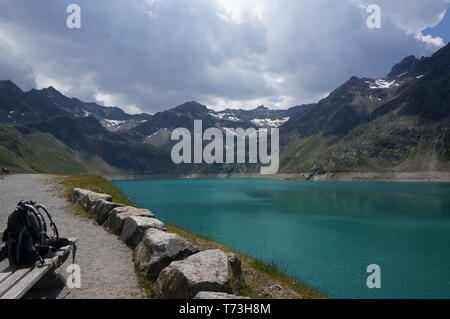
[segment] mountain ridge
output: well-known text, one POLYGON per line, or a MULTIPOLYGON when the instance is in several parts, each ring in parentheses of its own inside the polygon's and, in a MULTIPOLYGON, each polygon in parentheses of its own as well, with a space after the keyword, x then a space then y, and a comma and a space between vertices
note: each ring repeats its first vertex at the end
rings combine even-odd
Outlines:
POLYGON ((282 127, 283 147, 282 172, 318 171, 323 172, 354 171, 408 171, 449 170, 450 136, 448 129, 450 123, 450 44, 431 56, 418 59, 407 58, 395 66, 386 78, 378 79, 369 79, 353 77, 323 100, 319 101, 317 106, 299 121, 294 119, 289 121, 282 127))
POLYGON ((0 146, 4 152, 0 157, 0 165, 15 167, 29 171, 39 171, 40 167, 31 165, 26 151, 36 149, 40 139, 32 138, 34 146, 26 142, 28 137, 41 136, 60 145, 56 154, 48 146, 49 142, 41 146, 55 157, 69 161, 76 170, 96 171, 96 166, 102 167, 102 171, 138 174, 176 174, 254 172, 256 167, 241 165, 174 165, 170 159, 170 131, 178 126, 192 129, 194 120, 202 120, 204 128, 212 127, 229 128, 241 127, 245 128, 280 127, 281 157, 281 173, 301 173, 324 174, 328 172, 405 171, 450 170, 450 146, 450 44, 428 57, 416 58, 412 56, 407 57, 394 66, 386 77, 377 79, 352 77, 317 103, 297 106, 284 110, 273 110, 260 106, 252 110, 230 109, 215 111, 195 101, 187 102, 173 108, 153 114, 128 114, 118 107, 106 107, 65 96, 53 87, 24 92, 10 80, 0 81, 0 120, 3 137, 0 133, 0 146), (92 165, 93 159, 102 165, 92 165))

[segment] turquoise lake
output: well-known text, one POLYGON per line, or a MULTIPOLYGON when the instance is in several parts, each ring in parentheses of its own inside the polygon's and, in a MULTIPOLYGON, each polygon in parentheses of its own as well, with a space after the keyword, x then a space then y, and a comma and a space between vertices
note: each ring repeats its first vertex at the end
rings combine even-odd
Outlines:
POLYGON ((175 224, 223 243, 238 251, 277 265, 283 271, 334 298, 450 298, 450 183, 385 183, 280 181, 267 179, 172 179, 159 180, 114 181, 116 185, 140 206, 150 209, 163 221, 175 224), (369 264, 378 264, 381 268, 381 289, 369 289, 366 284, 369 264))

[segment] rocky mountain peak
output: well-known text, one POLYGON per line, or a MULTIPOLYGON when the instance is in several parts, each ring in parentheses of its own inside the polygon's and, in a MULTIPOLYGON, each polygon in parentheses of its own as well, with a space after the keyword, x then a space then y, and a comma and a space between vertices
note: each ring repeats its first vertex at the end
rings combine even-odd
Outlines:
POLYGON ((388 74, 388 78, 398 77, 400 75, 408 72, 414 69, 417 64, 420 61, 414 56, 412 55, 405 58, 399 63, 393 66, 393 67, 390 73, 388 74))
POLYGON ((190 101, 192 102, 187 102, 174 108, 173 110, 179 112, 195 113, 199 113, 208 112, 208 108, 205 106, 195 101, 190 101))
POLYGON ((40 92, 44 94, 49 97, 54 97, 59 96, 63 97, 63 94, 56 89, 52 86, 47 87, 49 88, 45 88, 37 92, 40 92))
POLYGON ((60 92, 52 86, 48 86, 50 87, 43 89, 43 90, 54 93, 59 93, 60 95, 60 92))
POLYGON ((15 83, 10 80, 0 80, 0 89, 8 89, 18 91, 22 91, 15 83))

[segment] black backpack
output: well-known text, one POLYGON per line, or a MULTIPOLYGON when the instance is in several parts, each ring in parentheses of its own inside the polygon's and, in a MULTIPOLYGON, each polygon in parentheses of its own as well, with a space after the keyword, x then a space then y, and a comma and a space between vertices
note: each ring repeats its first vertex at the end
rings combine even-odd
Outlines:
POLYGON ((30 265, 47 256, 51 250, 50 242, 59 239, 58 230, 49 213, 45 207, 33 201, 20 201, 13 213, 9 216, 8 221, 7 228, 3 235, 3 241, 6 242, 6 251, 10 265, 16 266, 19 265, 30 265), (47 232, 47 225, 42 213, 43 211, 46 214, 54 235, 50 237, 47 232))

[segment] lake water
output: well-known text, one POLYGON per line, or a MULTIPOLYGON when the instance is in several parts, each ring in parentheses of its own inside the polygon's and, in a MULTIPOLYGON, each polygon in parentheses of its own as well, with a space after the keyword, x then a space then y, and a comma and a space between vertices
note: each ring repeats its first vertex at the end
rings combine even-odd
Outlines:
POLYGON ((239 251, 277 265, 286 273, 335 298, 450 298, 450 183, 381 183, 281 181, 265 179, 174 179, 162 180, 118 181, 113 182, 140 206, 150 209, 161 220, 172 223, 221 242, 239 251), (366 283, 368 275, 367 266, 371 264, 378 264, 381 268, 381 289, 368 289, 366 283))

